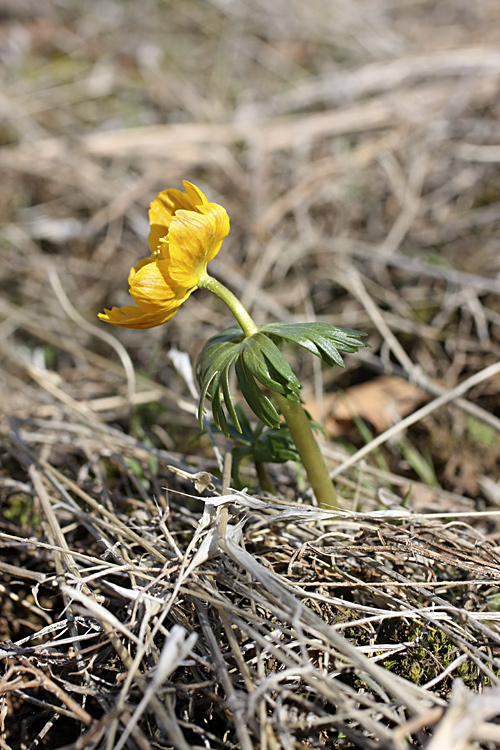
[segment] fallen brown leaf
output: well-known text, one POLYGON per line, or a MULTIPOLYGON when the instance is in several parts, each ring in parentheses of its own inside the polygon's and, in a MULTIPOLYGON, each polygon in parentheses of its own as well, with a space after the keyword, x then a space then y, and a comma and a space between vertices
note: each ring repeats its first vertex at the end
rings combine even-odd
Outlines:
MULTIPOLYGON (((347 422, 351 424, 353 417, 359 417, 371 424, 376 432, 380 433, 413 411, 418 405, 427 400, 428 395, 416 386, 401 377, 393 376, 380 376, 370 381, 351 387, 344 391, 325 395, 323 404, 324 414, 323 426, 328 437, 336 437, 343 433, 347 422)), ((313 394, 305 399, 305 406, 314 418, 318 415, 313 394)))

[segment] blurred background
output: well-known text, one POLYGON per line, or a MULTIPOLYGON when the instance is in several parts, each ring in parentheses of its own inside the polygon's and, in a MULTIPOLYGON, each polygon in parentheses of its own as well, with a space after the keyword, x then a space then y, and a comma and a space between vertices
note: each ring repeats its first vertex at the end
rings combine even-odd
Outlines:
MULTIPOLYGON (((322 371, 308 357, 292 353, 293 364, 303 379, 306 405, 324 422, 327 434, 353 449, 435 395, 498 360, 500 337, 500 4, 494 0, 454 0, 399 2, 392 0, 171 0, 59 0, 3 0, 0 7, 0 170, 0 280, 0 395, 4 417, 54 420, 96 419, 183 453, 196 452, 195 402, 168 355, 173 347, 188 355, 192 364, 207 337, 232 324, 228 311, 205 292, 197 292, 168 325, 148 331, 115 330, 95 317, 103 307, 126 304, 128 268, 149 254, 147 208, 159 191, 190 179, 230 214, 231 231, 210 271, 239 295, 258 323, 315 319, 365 331, 372 348, 348 359, 345 370, 322 371), (135 394, 123 364, 127 357, 121 343, 137 369, 135 394), (131 420, 129 398, 137 407, 131 420)), ((500 414, 498 378, 486 381, 469 394, 477 410, 441 409, 384 450, 385 465, 396 474, 484 502, 500 502, 495 484, 500 454, 496 428, 500 414)))

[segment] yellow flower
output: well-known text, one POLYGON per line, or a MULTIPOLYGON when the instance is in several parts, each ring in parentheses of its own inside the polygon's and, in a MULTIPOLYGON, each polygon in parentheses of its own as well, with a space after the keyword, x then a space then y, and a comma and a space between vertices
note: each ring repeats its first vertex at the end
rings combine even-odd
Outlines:
POLYGON ((136 304, 104 311, 98 315, 101 320, 122 327, 142 329, 157 326, 171 319, 182 304, 197 287, 199 281, 206 272, 207 263, 215 257, 229 231, 229 219, 223 207, 209 201, 199 188, 184 180, 185 193, 172 189, 161 192, 150 206, 149 217, 151 229, 148 240, 152 257, 142 259, 129 272, 130 295, 136 304))

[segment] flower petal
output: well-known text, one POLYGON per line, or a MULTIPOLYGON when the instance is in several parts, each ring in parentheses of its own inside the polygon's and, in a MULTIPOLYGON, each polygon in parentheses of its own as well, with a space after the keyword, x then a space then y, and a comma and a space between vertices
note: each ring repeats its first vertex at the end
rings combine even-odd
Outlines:
POLYGON ((169 309, 173 306, 177 307, 185 301, 194 287, 190 290, 178 284, 171 282, 168 276, 168 262, 151 259, 146 264, 142 261, 131 270, 129 277, 130 293, 136 304, 144 311, 153 312, 160 308, 169 309))
POLYGON ((128 277, 128 282, 130 286, 131 281, 137 272, 143 267, 153 262, 155 262, 153 257, 150 257, 142 259, 130 269, 128 277))
MULTIPOLYGON (((148 241, 152 255, 159 249, 160 239, 164 238, 168 234, 170 223, 176 212, 181 209, 194 210, 194 204, 189 195, 175 189, 168 189, 160 193, 151 204, 149 212, 150 230, 148 241)), ((195 199, 198 200, 197 194, 195 199)))
POLYGON ((99 313, 98 316, 102 321, 107 322, 116 326, 135 329, 145 329, 154 327, 166 322, 172 318, 178 310, 180 305, 168 310, 159 308, 156 312, 145 312, 133 305, 120 308, 113 307, 111 310, 105 309, 103 313, 99 313))
POLYGON ((224 209, 216 204, 207 204, 207 213, 198 213, 182 210, 177 212, 170 225, 168 259, 168 273, 173 282, 187 288, 195 287, 200 277, 205 272, 207 263, 215 257, 229 231, 229 219, 224 209))
POLYGON ((214 224, 214 235, 211 248, 207 255, 207 263, 211 261, 217 254, 220 249, 222 242, 229 233, 230 227, 229 217, 225 209, 217 203, 207 203, 205 206, 199 206, 200 213, 210 217, 214 224))
POLYGON ((191 203, 192 209, 197 209, 201 206, 204 206, 209 204, 208 200, 204 194, 198 187, 191 183, 187 181, 182 181, 187 195, 191 203))

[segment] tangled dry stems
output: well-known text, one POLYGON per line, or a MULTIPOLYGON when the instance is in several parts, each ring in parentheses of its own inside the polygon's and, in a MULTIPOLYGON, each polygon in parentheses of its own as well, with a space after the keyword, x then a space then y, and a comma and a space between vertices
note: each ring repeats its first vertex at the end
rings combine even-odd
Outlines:
POLYGON ((295 742, 363 747, 391 742, 403 748, 408 734, 420 743, 442 715, 454 677, 471 687, 488 686, 472 714, 456 687, 460 724, 469 716, 469 739, 497 738, 490 698, 498 683, 499 617, 493 609, 499 578, 499 551, 469 521, 493 524, 497 513, 454 512, 451 519, 405 511, 401 507, 363 513, 340 511, 334 515, 313 507, 240 492, 221 495, 208 471, 192 472, 173 455, 144 445, 107 426, 81 422, 67 425, 34 420, 13 422, 9 448, 30 477, 31 485, 13 481, 5 488, 23 509, 34 532, 23 538, 4 522, 0 541, 16 564, 2 565, 5 579, 24 592, 24 601, 14 599, 14 612, 29 607, 35 632, 13 643, 4 643, 2 655, 7 665, 0 689, 11 710, 28 700, 48 717, 40 735, 58 721, 58 735, 72 740, 72 747, 148 746, 155 736, 161 747, 291 746, 295 742), (43 457, 48 443, 66 455, 62 470, 43 457), (85 728, 81 737, 71 736, 75 725, 85 728))

